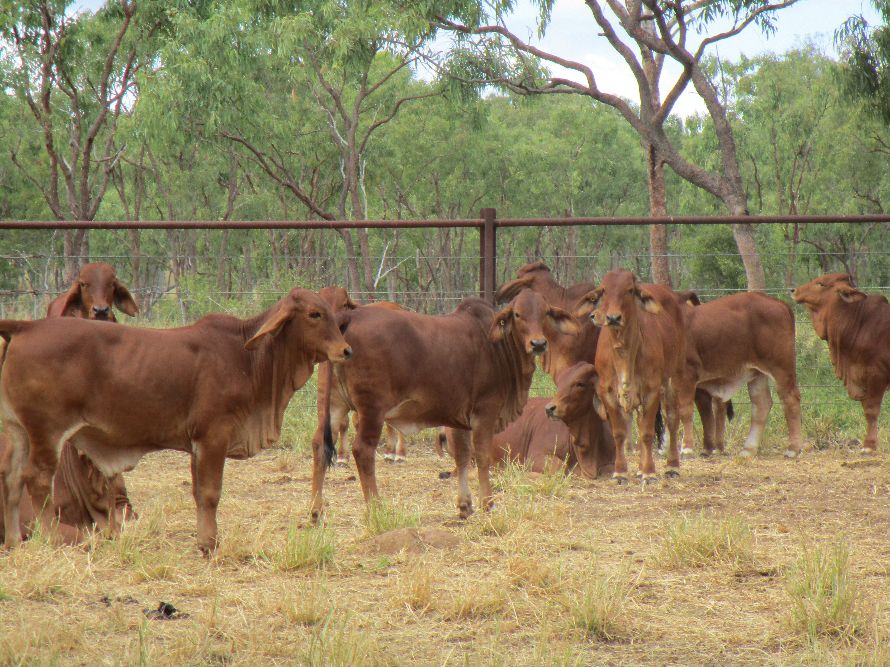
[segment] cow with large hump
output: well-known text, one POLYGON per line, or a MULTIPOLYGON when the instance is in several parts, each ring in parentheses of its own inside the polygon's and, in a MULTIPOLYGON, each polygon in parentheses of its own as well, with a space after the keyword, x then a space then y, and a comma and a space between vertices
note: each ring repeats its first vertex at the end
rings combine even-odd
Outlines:
MULTIPOLYGON (((553 330, 572 331, 578 327, 572 315, 547 303, 533 291, 524 290, 498 312, 480 298, 465 299, 451 314, 435 316, 365 307, 337 315, 346 339, 356 352, 350 363, 332 367, 336 378, 331 385, 358 413, 358 428, 352 449, 366 502, 378 496, 375 474, 375 450, 385 420, 408 434, 425 427, 448 426, 456 429, 454 454, 458 473, 458 507, 461 518, 471 515, 472 503, 468 483, 469 458, 472 452, 478 465, 481 505, 488 510, 492 502, 489 470, 493 435, 519 416, 526 402, 535 367, 535 357, 546 352, 553 330)), ((324 469, 319 463, 322 454, 316 446, 311 511, 314 522, 321 518, 324 469)))
POLYGON ((878 419, 883 397, 890 384, 890 305, 883 295, 865 293, 856 288, 853 277, 844 273, 833 273, 820 276, 792 290, 792 298, 808 310, 817 336, 828 343, 831 362, 836 375, 843 383, 850 398, 862 404, 867 424, 865 439, 862 445, 862 453, 875 453, 878 443, 878 419))
MULTIPOLYGON (((701 390, 722 402, 728 401, 741 386, 747 385, 752 407, 751 425, 742 450, 742 456, 750 456, 758 451, 773 402, 770 394, 769 379, 774 379, 783 408, 789 436, 785 457, 795 458, 802 449, 800 397, 796 374, 795 325, 793 314, 788 304, 760 292, 737 293, 703 303, 693 293, 682 292, 677 294, 686 314, 687 337, 686 356, 688 373, 697 386, 696 400, 702 420, 704 436, 704 454, 711 454, 715 448, 722 450, 723 423, 719 418, 722 405, 717 405, 717 411, 711 409, 710 401, 702 403, 701 390)), ((684 418, 684 454, 694 451, 692 414, 684 418)))
POLYGON ((686 341, 685 318, 672 290, 660 285, 641 285, 631 271, 619 269, 608 272, 598 287, 587 294, 577 312, 578 316, 589 315, 602 330, 596 352, 597 393, 601 400, 616 444, 615 472, 613 476, 620 484, 627 479, 626 447, 629 415, 637 410, 640 441, 640 470, 644 486, 656 480, 652 448, 657 414, 662 401, 666 409, 669 443, 667 476, 678 476, 680 461, 677 434, 680 419, 685 420, 692 411, 694 387, 685 369, 686 341))
MULTIPOLYGON (((572 416, 576 419, 570 424, 549 417, 545 409, 552 398, 529 398, 519 417, 493 437, 492 454, 492 464, 499 465, 511 461, 527 467, 532 473, 552 472, 562 467, 567 472, 577 472, 590 479, 613 473, 614 467, 614 443, 607 425, 595 411, 588 409, 572 416)), ((454 455, 454 429, 443 429, 448 451, 454 455)))
MULTIPOLYGON (((330 375, 327 370, 328 362, 323 362, 319 365, 317 377, 317 413, 318 425, 315 435, 317 441, 313 443, 313 447, 321 445, 324 431, 325 407, 329 403, 331 429, 337 451, 337 464, 344 466, 348 464, 347 455, 347 440, 350 406, 343 401, 339 392, 329 396, 328 379, 330 375)), ((328 286, 320 289, 319 294, 331 307, 334 313, 353 310, 363 307, 373 307, 394 310, 405 310, 400 304, 388 301, 373 302, 364 306, 353 301, 345 288, 338 286, 328 286)), ((385 437, 387 449, 384 458, 398 464, 408 461, 404 434, 387 422, 385 426, 385 437)))
MULTIPOLYGON (((66 443, 61 450, 57 472, 53 480, 53 513, 59 523, 59 534, 66 543, 77 543, 83 538, 85 531, 95 527, 115 533, 123 521, 135 517, 122 475, 104 476, 87 456, 66 443)), ((85 264, 67 291, 54 299, 48 306, 47 317, 72 317, 116 321, 112 306, 130 316, 136 316, 138 308, 130 292, 117 276, 114 268, 105 262, 85 264)), ((23 494, 20 508, 23 538, 28 538, 39 508, 35 508, 28 492, 23 494)), ((0 470, 4 469, 3 461, 10 455, 8 440, 5 433, 0 433, 0 470)), ((0 539, 5 536, 5 524, 0 516, 0 539)), ((0 505, 4 502, 0 493, 0 505)))
MULTIPOLYGON (((293 393, 307 381, 320 360, 345 361, 353 354, 337 327, 333 312, 317 293, 296 288, 265 312, 246 321, 222 314, 208 315, 189 326, 167 330, 117 326, 111 323, 68 318, 33 321, 0 320, 0 335, 8 342, 0 376, 0 410, 10 442, 10 453, 2 490, 7 546, 15 546, 21 539, 19 508, 24 483, 47 526, 53 518, 47 502, 61 447, 66 441, 87 454, 107 477, 133 468, 143 455, 166 448, 190 453, 193 491, 197 511, 197 543, 202 552, 211 553, 217 546, 216 512, 221 492, 225 458, 248 458, 279 439, 284 411, 293 393)), ((326 439, 327 460, 333 457, 333 444, 326 439)))

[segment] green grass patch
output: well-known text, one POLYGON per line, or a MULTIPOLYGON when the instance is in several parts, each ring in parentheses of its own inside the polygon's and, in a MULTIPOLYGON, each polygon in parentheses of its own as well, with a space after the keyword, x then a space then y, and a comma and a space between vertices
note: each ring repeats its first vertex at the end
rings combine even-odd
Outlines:
POLYGON ((324 527, 311 527, 301 528, 292 522, 289 527, 284 547, 272 555, 271 559, 276 568, 282 571, 291 571, 324 567, 333 561, 335 547, 333 533, 324 527))
POLYGON ((396 505, 384 498, 374 498, 368 505, 364 517, 364 524, 367 534, 372 537, 393 530, 404 528, 417 528, 420 524, 420 509, 409 510, 396 505))
POLYGON ((693 516, 684 515, 671 523, 658 560, 665 566, 673 568, 700 567, 718 564, 736 566, 749 565, 754 562, 753 548, 754 536, 749 526, 742 520, 737 518, 719 519, 710 518, 701 513, 693 516))
POLYGON ((628 605, 633 588, 632 577, 626 572, 620 572, 609 575, 595 573, 588 577, 580 590, 566 598, 564 603, 573 627, 579 630, 589 639, 612 641, 626 636, 629 622, 628 605))

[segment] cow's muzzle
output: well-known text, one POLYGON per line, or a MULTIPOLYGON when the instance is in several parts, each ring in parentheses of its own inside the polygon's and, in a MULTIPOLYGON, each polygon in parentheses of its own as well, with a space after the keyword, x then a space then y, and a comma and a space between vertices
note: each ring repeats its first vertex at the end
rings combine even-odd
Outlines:
POLYGON ((556 413, 557 408, 556 404, 551 402, 545 406, 545 412, 550 420, 558 420, 559 418, 556 413))
POLYGON ((619 312, 618 314, 607 314, 605 318, 607 326, 619 327, 623 325, 623 320, 622 316, 619 312))
POLYGON ((111 314, 111 310, 110 306, 93 306, 92 309, 93 318, 99 320, 108 320, 111 314))
POLYGON ((546 339, 534 339, 530 341, 531 352, 536 355, 541 355, 547 351, 547 343, 546 339))

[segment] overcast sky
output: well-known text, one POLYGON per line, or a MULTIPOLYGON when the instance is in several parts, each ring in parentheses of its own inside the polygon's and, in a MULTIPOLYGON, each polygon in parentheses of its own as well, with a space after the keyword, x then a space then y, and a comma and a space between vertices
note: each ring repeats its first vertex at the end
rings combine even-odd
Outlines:
MULTIPOLYGON (((543 39, 536 39, 537 13, 530 0, 519 0, 518 7, 508 26, 521 37, 528 37, 545 50, 575 61, 583 62, 594 70, 599 87, 604 91, 637 101, 636 83, 623 61, 611 48, 603 37, 598 36, 599 30, 583 0, 556 0, 551 22, 543 39)), ((720 43, 715 53, 724 59, 735 60, 741 54, 752 56, 766 52, 780 53, 812 42, 834 55, 833 32, 852 14, 863 14, 872 23, 878 22, 879 18, 869 0, 800 0, 796 4, 777 13, 777 31, 769 38, 752 26, 736 37, 720 43)), ((675 107, 675 112, 684 116, 697 112, 704 112, 704 106, 690 85, 675 107)), ((679 68, 670 69, 666 67, 662 89, 666 92, 679 73, 679 68)), ((94 9, 104 4, 102 0, 79 0, 73 6, 84 9, 94 9)))

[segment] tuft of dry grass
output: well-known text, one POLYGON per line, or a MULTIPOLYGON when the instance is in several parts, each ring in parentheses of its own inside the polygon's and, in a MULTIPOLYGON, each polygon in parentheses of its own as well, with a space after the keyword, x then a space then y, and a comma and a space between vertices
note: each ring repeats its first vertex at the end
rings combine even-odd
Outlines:
POLYGON ((349 616, 338 619, 332 613, 320 624, 314 628, 307 647, 296 662, 307 667, 381 667, 395 663, 388 658, 373 639, 356 628, 349 616))
POLYGON ((708 518, 703 512, 692 516, 685 514, 674 521, 669 525, 659 558, 661 564, 668 568, 701 567, 712 565, 728 565, 736 568, 754 563, 753 544, 754 540, 753 533, 746 522, 736 517, 721 519, 708 518))
POLYGON ((514 496, 564 497, 571 485, 571 478, 567 475, 562 467, 546 470, 540 473, 532 472, 528 463, 522 463, 512 460, 508 460, 497 469, 492 479, 492 485, 495 490, 514 496))
POLYGON ((845 545, 839 542, 827 545, 805 545, 800 555, 786 572, 786 589, 791 602, 790 612, 790 624, 795 630, 804 633, 811 642, 820 637, 827 637, 850 640, 862 634, 866 623, 861 602, 861 593, 850 572, 849 553, 845 545))
POLYGON ((364 520, 366 532, 371 537, 393 530, 404 528, 414 528, 420 526, 420 513, 419 509, 408 510, 397 505, 385 498, 375 498, 368 504, 364 520))
POLYGON ((450 621, 461 621, 499 616, 508 606, 510 601, 506 591, 506 586, 496 577, 491 577, 484 580, 474 581, 465 581, 456 587, 452 587, 452 594, 444 600, 439 609, 444 619, 450 621))
POLYGON ((158 506, 140 514, 139 518, 126 524, 120 534, 110 539, 97 532, 91 535, 89 544, 95 561, 105 566, 123 568, 129 571, 134 582, 170 579, 174 577, 178 570, 176 549, 165 539, 166 529, 166 512, 164 507, 158 506))
POLYGON ((324 526, 300 528, 293 520, 289 526, 285 543, 282 549, 271 554, 270 560, 278 570, 286 572, 310 568, 320 569, 333 562, 335 547, 333 533, 324 526))
POLYGON ((422 559, 415 562, 401 573, 397 582, 396 590, 393 596, 393 602, 399 607, 406 607, 415 611, 424 612, 433 606, 436 594, 431 566, 422 559))
POLYGON ((605 574, 599 572, 594 569, 587 576, 578 590, 566 595, 563 600, 563 604, 570 617, 572 626, 581 631, 586 638, 605 641, 611 641, 627 637, 630 629, 630 617, 628 611, 630 597, 635 585, 632 576, 626 570, 605 574))

